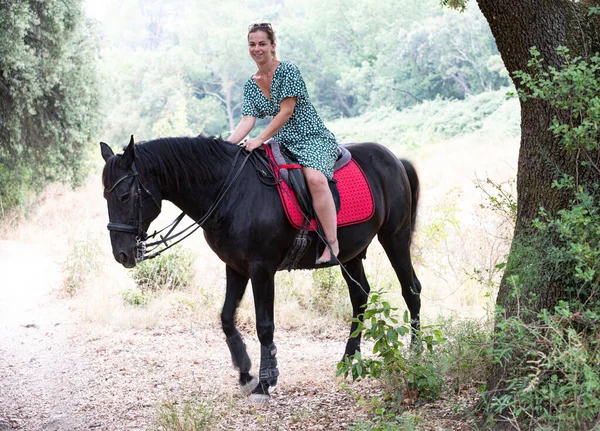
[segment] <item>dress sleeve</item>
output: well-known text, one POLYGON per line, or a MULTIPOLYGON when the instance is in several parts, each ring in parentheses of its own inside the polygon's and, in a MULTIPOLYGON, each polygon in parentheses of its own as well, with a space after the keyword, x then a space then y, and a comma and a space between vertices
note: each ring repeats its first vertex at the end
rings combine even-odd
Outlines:
POLYGON ((289 97, 306 98, 308 93, 305 83, 297 66, 288 62, 286 65, 283 75, 280 95, 280 99, 282 100, 289 97))
POLYGON ((253 93, 251 88, 251 84, 248 80, 244 87, 244 94, 242 106, 242 116, 249 116, 257 118, 264 118, 264 115, 261 115, 255 105, 254 100, 253 93))

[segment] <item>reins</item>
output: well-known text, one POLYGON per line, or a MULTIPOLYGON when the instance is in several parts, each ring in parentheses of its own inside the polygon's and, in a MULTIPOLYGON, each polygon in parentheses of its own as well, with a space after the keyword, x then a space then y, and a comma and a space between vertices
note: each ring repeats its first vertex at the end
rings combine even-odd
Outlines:
MULTIPOLYGON (((156 257, 187 238, 204 225, 206 221, 210 218, 233 185, 241 173, 246 163, 254 153, 248 151, 236 172, 235 168, 240 155, 244 151, 243 147, 239 147, 234 158, 228 174, 215 200, 201 219, 197 220, 182 230, 172 235, 171 234, 185 216, 183 212, 172 222, 164 228, 149 235, 144 232, 142 225, 142 190, 148 194, 160 210, 161 206, 152 193, 148 190, 140 179, 134 163, 132 165, 132 172, 124 175, 105 193, 110 194, 121 182, 132 177, 136 180, 138 208, 138 226, 133 226, 126 224, 109 222, 107 226, 109 231, 117 231, 136 235, 136 259, 137 263, 156 257), (159 236, 160 240, 149 243, 145 241, 159 236), (193 229, 184 236, 169 244, 169 242, 189 231, 193 229), (164 237, 159 234, 168 229, 170 229, 164 237), (157 250, 161 245, 165 247, 157 250)), ((283 180, 276 172, 277 167, 272 165, 271 159, 263 160, 259 155, 255 156, 267 170, 260 169, 254 159, 252 162, 259 173, 266 177, 272 176, 274 184, 268 184, 261 180, 265 184, 274 186, 280 184, 283 180)), ((329 249, 332 259, 336 259, 340 267, 350 280, 360 287, 364 293, 368 294, 361 284, 352 277, 341 262, 334 256, 332 247, 317 228, 314 232, 329 249)), ((311 221, 296 202, 305 222, 309 225, 311 221)), ((289 195, 288 191, 283 189, 285 193, 289 195)), ((315 215, 316 222, 320 223, 315 215)))
POLYGON ((142 222, 142 198, 141 194, 142 190, 151 197, 160 210, 161 206, 153 195, 144 185, 139 176, 134 163, 132 167, 133 172, 125 175, 118 180, 107 192, 110 193, 123 181, 134 176, 137 184, 138 218, 138 225, 134 226, 118 223, 109 222, 107 226, 108 230, 136 234, 136 246, 137 254, 136 258, 137 262, 154 258, 161 254, 168 249, 174 246, 191 235, 198 229, 202 227, 206 221, 210 218, 241 173, 251 154, 250 152, 245 156, 241 164, 237 170, 235 168, 240 155, 243 149, 241 148, 237 151, 233 160, 231 168, 215 200, 201 219, 197 220, 182 230, 172 235, 173 230, 177 227, 186 214, 182 212, 173 222, 164 228, 149 235, 143 231, 142 222), (157 237, 158 235, 161 239, 147 244, 146 240, 157 237), (174 242, 169 244, 169 242, 189 231, 193 229, 185 235, 174 242), (159 234, 168 229, 170 229, 164 237, 159 234), (160 245, 164 245, 164 247, 157 250, 160 245))

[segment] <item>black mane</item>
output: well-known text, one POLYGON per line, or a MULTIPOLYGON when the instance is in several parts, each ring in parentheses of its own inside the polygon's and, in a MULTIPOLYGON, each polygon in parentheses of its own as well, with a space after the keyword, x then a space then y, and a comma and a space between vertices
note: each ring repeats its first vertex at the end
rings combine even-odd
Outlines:
MULTIPOLYGON (((155 175, 160 185, 164 187, 172 187, 176 190, 189 189, 201 183, 211 182, 225 175, 230 167, 232 157, 236 146, 218 137, 176 137, 162 138, 141 142, 135 145, 135 164, 143 182, 144 176, 150 173, 155 175)), ((121 156, 110 159, 106 165, 103 176, 103 182, 106 189, 119 178, 115 178, 114 172, 121 156)))

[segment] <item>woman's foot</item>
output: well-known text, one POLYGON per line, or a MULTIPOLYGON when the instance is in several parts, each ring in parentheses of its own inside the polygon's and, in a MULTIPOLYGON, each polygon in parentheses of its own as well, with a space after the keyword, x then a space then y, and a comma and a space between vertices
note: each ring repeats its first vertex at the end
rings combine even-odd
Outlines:
POLYGON ((326 244, 324 251, 320 258, 316 260, 315 264, 320 265, 329 263, 332 259, 331 250, 333 251, 333 258, 336 258, 339 253, 339 246, 337 238, 333 240, 327 240, 329 245, 326 244))

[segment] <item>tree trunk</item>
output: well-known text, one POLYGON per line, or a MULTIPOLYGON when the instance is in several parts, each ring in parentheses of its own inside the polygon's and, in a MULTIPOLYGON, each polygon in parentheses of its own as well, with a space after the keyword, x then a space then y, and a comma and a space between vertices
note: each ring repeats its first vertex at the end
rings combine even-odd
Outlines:
MULTIPOLYGON (((555 51, 558 46, 567 46, 573 56, 589 57, 600 48, 600 41, 597 32, 600 23, 597 16, 587 16, 589 5, 584 1, 578 2, 564 0, 477 0, 480 8, 489 23, 505 65, 510 73, 520 70, 528 71, 529 49, 534 45, 542 55, 547 66, 560 66, 561 60, 555 51)), ((569 153, 548 130, 553 117, 563 118, 565 114, 553 108, 546 102, 530 99, 526 102, 521 102, 521 143, 519 155, 517 181, 518 204, 517 217, 513 243, 506 270, 497 298, 497 305, 502 307, 508 316, 514 316, 518 311, 518 305, 511 295, 510 275, 513 268, 518 264, 514 255, 515 248, 520 242, 525 241, 532 235, 531 221, 537 217, 540 207, 544 207, 550 214, 568 206, 571 193, 552 188, 552 182, 563 173, 577 175, 580 184, 591 184, 599 180, 592 171, 577 170, 577 155, 569 153)), ((564 275, 556 272, 548 276, 548 283, 542 287, 523 286, 526 291, 522 292, 521 301, 529 301, 527 305, 533 310, 552 309, 560 299, 566 299, 564 275), (535 293, 534 299, 527 300, 527 293, 535 293)), ((495 391, 503 388, 503 366, 494 366, 488 381, 488 390, 495 391)), ((518 89, 520 83, 514 82, 518 89)))

